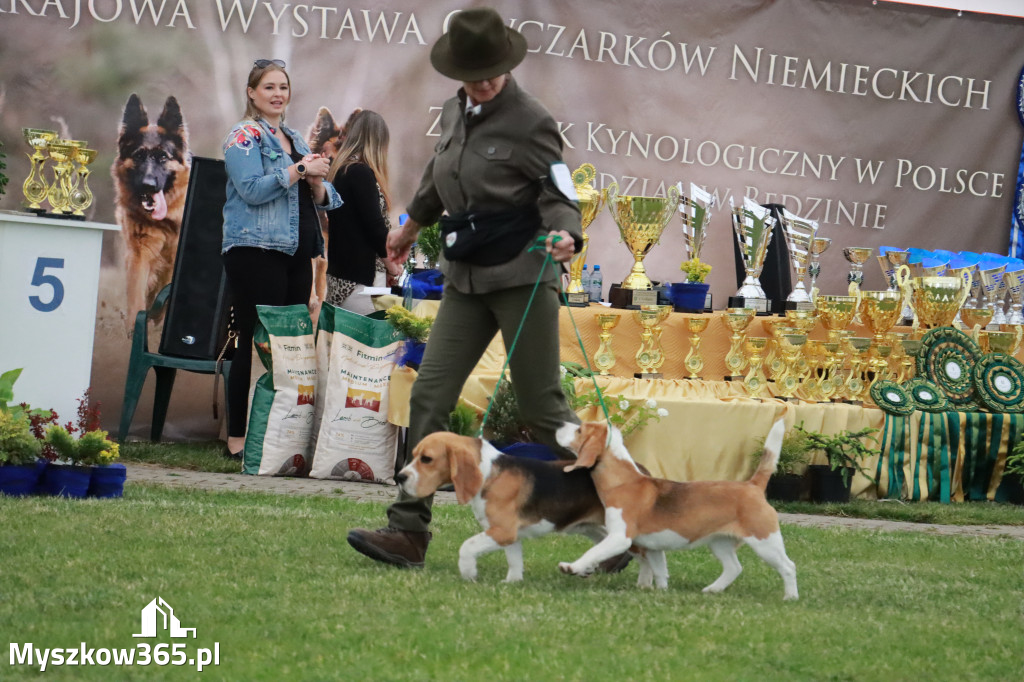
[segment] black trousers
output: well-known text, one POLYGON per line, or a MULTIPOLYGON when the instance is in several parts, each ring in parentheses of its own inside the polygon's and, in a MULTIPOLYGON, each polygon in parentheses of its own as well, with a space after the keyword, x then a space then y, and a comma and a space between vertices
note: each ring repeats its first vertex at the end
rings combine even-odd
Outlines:
POLYGON ((258 319, 256 305, 282 306, 309 303, 313 279, 311 258, 302 254, 302 248, 294 255, 272 250, 250 247, 233 247, 223 254, 223 261, 233 301, 238 335, 238 349, 233 358, 228 386, 230 409, 228 416, 228 437, 245 436, 248 417, 248 394, 250 385, 254 328, 258 319))

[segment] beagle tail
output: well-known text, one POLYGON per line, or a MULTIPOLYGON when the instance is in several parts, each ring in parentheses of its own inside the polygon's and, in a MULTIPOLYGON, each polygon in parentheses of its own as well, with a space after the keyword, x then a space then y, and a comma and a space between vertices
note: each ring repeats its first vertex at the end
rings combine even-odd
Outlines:
POLYGON ((757 468, 749 481, 764 491, 771 475, 775 472, 777 465, 785 430, 784 420, 778 419, 765 439, 763 452, 757 468))

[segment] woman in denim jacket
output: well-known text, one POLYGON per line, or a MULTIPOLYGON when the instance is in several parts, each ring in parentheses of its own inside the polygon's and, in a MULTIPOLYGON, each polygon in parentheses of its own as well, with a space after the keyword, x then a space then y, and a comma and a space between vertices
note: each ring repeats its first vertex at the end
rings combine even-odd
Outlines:
POLYGON ((246 434, 253 334, 257 318, 256 305, 278 306, 310 303, 312 287, 312 259, 323 255, 323 239, 316 212, 337 208, 343 203, 332 185, 324 181, 331 160, 312 153, 299 132, 282 125, 291 94, 290 83, 283 60, 256 60, 247 81, 245 118, 232 129, 223 145, 227 178, 222 250, 226 274, 232 293, 239 348, 232 363, 228 388, 229 402, 227 455, 240 460, 246 434))

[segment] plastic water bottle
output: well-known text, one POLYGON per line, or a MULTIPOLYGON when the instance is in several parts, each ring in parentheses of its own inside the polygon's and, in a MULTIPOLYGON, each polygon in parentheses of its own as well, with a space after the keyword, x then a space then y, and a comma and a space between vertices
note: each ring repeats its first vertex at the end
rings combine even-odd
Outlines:
POLYGON ((581 278, 582 290, 588 294, 588 300, 590 295, 591 289, 591 276, 587 269, 588 266, 585 263, 582 268, 581 278))
POLYGON ((594 302, 598 302, 602 301, 603 285, 603 275, 600 269, 600 265, 595 264, 594 266, 593 273, 590 279, 590 284, 589 288, 590 296, 590 301, 594 302))

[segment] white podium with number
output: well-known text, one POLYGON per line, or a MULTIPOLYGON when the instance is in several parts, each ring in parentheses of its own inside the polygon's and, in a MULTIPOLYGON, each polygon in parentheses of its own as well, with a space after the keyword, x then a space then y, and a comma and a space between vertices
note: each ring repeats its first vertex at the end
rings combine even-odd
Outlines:
POLYGON ((117 225, 39 217, 32 214, 0 211, 0 373, 20 367, 24 370, 14 386, 14 401, 28 403, 34 408, 56 410, 62 423, 75 420, 78 401, 89 387, 91 372, 103 231, 120 229, 117 225))

